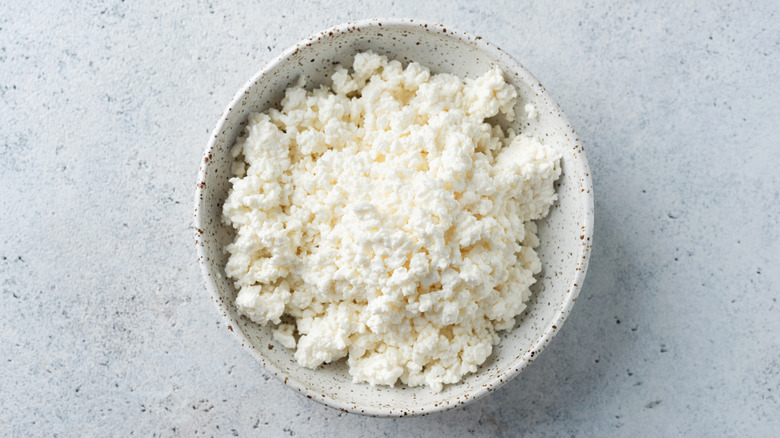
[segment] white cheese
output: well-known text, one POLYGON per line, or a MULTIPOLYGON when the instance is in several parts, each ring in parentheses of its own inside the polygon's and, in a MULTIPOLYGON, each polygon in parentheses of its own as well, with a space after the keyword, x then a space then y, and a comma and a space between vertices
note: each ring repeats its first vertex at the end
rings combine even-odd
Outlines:
MULTIPOLYGON (((311 368, 346 357, 354 381, 391 386, 400 381, 410 386, 426 385, 437 391, 477 370, 500 340, 496 331, 512 329, 515 316, 523 311, 541 264, 533 248, 539 244, 533 220, 543 218, 556 199, 552 183, 560 176, 560 154, 536 138, 506 132, 485 120, 499 114, 513 120, 517 93, 496 67, 473 81, 448 74, 432 75, 428 69, 414 62, 405 66, 368 51, 355 56, 352 73, 339 66, 332 76, 332 86, 306 91, 303 81, 287 90, 280 108, 251 115, 245 132, 232 151, 238 159, 224 208, 224 220, 237 230, 225 271, 240 291, 235 303, 240 313, 259 324, 280 324, 284 314, 296 323, 278 325, 273 337, 287 348, 296 348, 295 357, 300 365, 311 368)), ((525 105, 527 118, 536 118, 536 108, 525 105)))
POLYGON ((291 349, 296 347, 296 341, 294 337, 294 333, 295 327, 291 324, 279 324, 273 332, 274 341, 275 340, 285 347, 291 349))

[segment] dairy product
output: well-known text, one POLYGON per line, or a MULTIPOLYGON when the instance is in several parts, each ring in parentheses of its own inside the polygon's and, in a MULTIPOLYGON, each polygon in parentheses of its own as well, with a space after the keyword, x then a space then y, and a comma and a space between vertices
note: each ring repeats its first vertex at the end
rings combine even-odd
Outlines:
MULTIPOLYGON (((560 175, 560 153, 538 140, 485 121, 499 114, 512 121, 518 93, 495 67, 474 80, 446 74, 435 75, 419 63, 402 64, 371 52, 356 54, 352 72, 338 66, 332 76, 332 84, 307 91, 302 80, 287 90, 279 108, 251 115, 245 131, 232 150, 234 158, 232 187, 224 206, 224 221, 236 228, 235 240, 225 248, 231 254, 225 270, 239 291, 235 304, 239 312, 258 324, 275 323, 274 338, 285 347, 294 348, 298 364, 311 368, 346 357, 354 381, 391 386, 400 381, 410 386, 426 385, 437 391, 477 370, 499 341, 498 331, 512 329, 515 316, 522 312, 541 264, 533 248, 539 244, 534 220, 544 217, 556 199, 553 183, 560 175)), ((526 118, 536 118, 536 107, 525 105, 526 118)))

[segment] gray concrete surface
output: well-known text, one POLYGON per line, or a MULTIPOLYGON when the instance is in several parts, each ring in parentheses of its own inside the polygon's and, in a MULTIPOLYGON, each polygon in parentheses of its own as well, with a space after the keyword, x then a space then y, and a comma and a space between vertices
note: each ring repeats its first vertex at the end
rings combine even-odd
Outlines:
POLYGON ((780 224, 780 25, 779 2, 577 2, 390 2, 370 7, 358 2, 239 2, 107 1, 71 2, 0 0, 0 333, 0 436, 551 436, 775 436, 780 430, 780 224), (223 328, 201 282, 190 224, 196 170, 210 130, 235 91, 268 60, 307 35, 346 20, 376 16, 403 16, 440 21, 481 35, 513 54, 541 80, 565 110, 584 142, 593 171, 597 211, 594 250, 587 281, 571 318, 549 348, 522 375, 497 392, 462 409, 424 418, 386 420, 347 415, 304 399, 267 375, 223 328))

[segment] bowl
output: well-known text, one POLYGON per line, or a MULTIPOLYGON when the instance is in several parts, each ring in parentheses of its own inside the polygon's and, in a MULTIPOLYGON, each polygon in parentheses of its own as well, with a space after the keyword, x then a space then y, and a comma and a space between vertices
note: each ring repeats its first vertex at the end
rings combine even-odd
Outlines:
POLYGON ((589 168, 580 140, 560 108, 536 79, 512 57, 478 36, 439 24, 411 19, 367 19, 339 25, 305 39, 270 62, 241 88, 220 118, 209 140, 201 165, 197 184, 194 222, 198 257, 207 287, 225 322, 225 326, 267 371, 306 397, 344 411, 373 416, 395 416, 424 415, 457 407, 488 394, 502 386, 534 360, 560 329, 573 306, 584 279, 590 253, 593 224, 593 195, 589 168), (514 329, 501 335, 501 342, 478 371, 436 393, 425 387, 409 387, 399 384, 392 388, 352 383, 344 360, 322 366, 315 370, 303 368, 295 362, 292 352, 278 345, 273 339, 270 326, 262 327, 238 315, 233 303, 237 292, 223 271, 228 255, 222 250, 233 238, 232 229, 221 222, 221 211, 228 192, 232 158, 230 150, 251 112, 266 110, 280 101, 286 88, 304 74, 310 87, 327 82, 335 62, 349 67, 354 54, 368 49, 403 62, 416 61, 430 68, 433 73, 452 73, 464 77, 476 77, 495 65, 502 69, 507 80, 518 89, 516 113, 523 114, 523 104, 533 103, 538 111, 538 123, 515 127, 535 134, 562 153, 562 175, 556 184, 559 199, 545 219, 538 222, 541 245, 537 250, 543 265, 526 310, 516 318, 517 323, 514 329))

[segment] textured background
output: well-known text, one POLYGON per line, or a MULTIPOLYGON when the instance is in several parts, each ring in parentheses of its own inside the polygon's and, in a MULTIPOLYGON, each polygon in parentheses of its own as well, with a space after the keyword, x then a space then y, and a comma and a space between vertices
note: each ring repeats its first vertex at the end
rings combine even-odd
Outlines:
POLYGON ((0 5, 0 347, 0 435, 162 435, 307 436, 315 434, 410 436, 676 436, 767 436, 780 430, 780 249, 780 73, 780 3, 770 0, 741 5, 727 2, 646 2, 632 6, 617 2, 391 2, 373 8, 352 0, 329 3, 286 1, 283 7, 266 2, 93 1, 76 3, 1 0, 0 5), (237 89, 267 61, 309 34, 348 20, 375 16, 404 16, 443 22, 478 34, 502 47, 534 73, 563 107, 584 142, 593 171, 597 213, 591 269, 572 316, 545 352, 520 376, 499 391, 464 408, 424 418, 372 419, 341 413, 302 398, 266 374, 223 327, 202 283, 190 227, 196 171, 212 126, 237 89))

